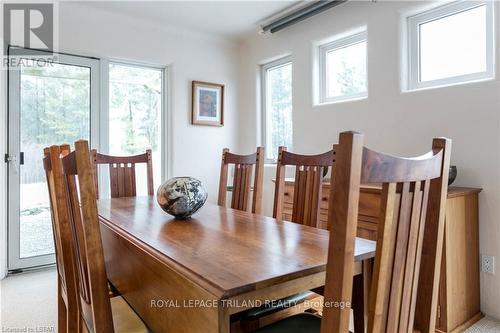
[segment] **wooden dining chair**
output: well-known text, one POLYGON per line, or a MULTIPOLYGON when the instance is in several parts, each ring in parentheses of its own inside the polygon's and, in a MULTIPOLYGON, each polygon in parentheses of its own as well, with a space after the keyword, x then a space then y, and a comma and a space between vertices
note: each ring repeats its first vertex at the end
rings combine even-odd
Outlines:
MULTIPOLYGON (((108 286, 98 217, 97 208, 97 202, 88 142, 83 140, 75 142, 75 150, 62 158, 62 175, 64 179, 65 202, 68 208, 72 243, 75 256, 78 286, 78 296, 80 313, 82 321, 81 327, 84 332, 100 333, 115 332, 148 332, 147 328, 138 316, 128 305, 122 297, 118 296, 110 299, 108 295, 108 286)), ((58 155, 53 155, 50 159, 55 160, 58 155)))
POLYGON ((153 167, 152 162, 152 151, 148 149, 144 154, 129 156, 114 156, 102 154, 93 149, 90 154, 91 154, 92 167, 95 175, 94 180, 97 198, 99 198, 98 169, 99 165, 109 165, 110 190, 111 198, 136 196, 136 164, 142 163, 146 164, 147 174, 147 183, 148 195, 154 195, 153 167))
MULTIPOLYGON (((292 221, 301 224, 317 227, 317 222, 319 218, 319 206, 321 198, 320 194, 324 168, 332 167, 334 151, 330 151, 319 155, 300 155, 291 153, 286 151, 286 147, 279 147, 273 217, 279 219, 283 218, 282 210, 284 193, 285 179, 285 169, 286 165, 292 165, 296 167, 296 181, 292 221)), ((259 327, 259 320, 272 314, 287 309, 292 305, 301 304, 307 300, 316 298, 318 295, 310 291, 305 291, 279 300, 276 304, 263 306, 246 311, 240 314, 243 331, 250 331, 259 327)))
POLYGON ((70 151, 69 145, 60 145, 44 149, 44 156, 43 163, 46 175, 47 182, 50 201, 52 224, 56 258, 56 264, 58 275, 57 290, 58 288, 58 332, 66 333, 75 332, 79 332, 80 323, 79 318, 79 308, 77 294, 77 285, 73 248, 71 242, 71 234, 69 222, 69 212, 66 202, 64 183, 62 175, 62 167, 60 161, 60 157, 67 155, 70 151))
POLYGON ((335 159, 335 145, 334 149, 324 153, 316 155, 301 155, 288 152, 285 147, 279 147, 275 185, 275 193, 274 200, 273 217, 277 219, 283 219, 283 204, 285 192, 285 176, 286 166, 295 166, 295 180, 291 221, 297 223, 314 227, 318 227, 319 215, 319 209, 321 198, 321 192, 323 175, 324 169, 331 169, 335 159))
POLYGON ((332 226, 327 265, 323 317, 306 314, 293 316, 257 331, 261 333, 296 332, 347 333, 349 328, 349 304, 351 300, 355 237, 357 225, 360 183, 382 183, 383 190, 376 254, 370 299, 367 333, 414 332, 415 328, 424 333, 435 332, 438 290, 444 230, 444 218, 451 147, 451 140, 442 138, 433 139, 432 152, 417 158, 401 158, 377 152, 363 147, 363 135, 351 132, 340 133, 335 166, 331 184, 331 200, 329 204, 329 219, 332 226), (415 316, 417 307, 419 315, 415 316))
POLYGON ((234 165, 234 169, 232 191, 232 195, 230 207, 239 210, 248 211, 250 195, 252 184, 252 176, 253 172, 253 188, 252 207, 251 212, 257 214, 261 214, 262 210, 263 173, 264 171, 264 147, 257 147, 257 152, 249 155, 238 155, 230 152, 228 148, 223 149, 220 175, 218 199, 218 205, 222 206, 226 206, 228 170, 230 164, 234 165))

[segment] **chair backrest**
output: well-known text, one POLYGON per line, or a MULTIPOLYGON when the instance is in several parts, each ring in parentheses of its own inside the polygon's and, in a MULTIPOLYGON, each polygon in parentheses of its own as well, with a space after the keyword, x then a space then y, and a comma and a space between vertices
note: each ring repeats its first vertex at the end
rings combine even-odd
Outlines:
POLYGON ((103 164, 109 164, 110 190, 111 198, 136 196, 136 174, 135 165, 141 163, 145 163, 147 170, 147 183, 148 195, 154 195, 153 169, 152 162, 152 151, 148 150, 143 154, 128 156, 112 156, 98 153, 95 149, 91 151, 91 159, 93 163, 92 167, 95 175, 94 179, 97 199, 99 198, 98 179, 98 165, 103 164))
POLYGON ((295 166, 295 176, 293 200, 292 213, 292 222, 317 227, 319 219, 319 207, 321 199, 321 193, 323 174, 324 170, 332 167, 335 159, 335 145, 333 150, 317 155, 299 155, 287 151, 285 147, 279 147, 275 185, 275 190, 273 214, 274 219, 283 219, 283 204, 285 192, 285 178, 286 166, 295 166))
MULTIPOLYGON (((67 311, 76 314, 71 316, 72 319, 78 319, 78 303, 77 280, 75 268, 74 255, 71 237, 70 217, 70 213, 66 204, 66 199, 65 188, 60 158, 70 153, 70 147, 68 145, 46 147, 44 150, 44 156, 43 163, 46 175, 50 202, 53 232, 58 275, 60 292, 64 294, 67 311)), ((74 322, 67 322, 66 329, 70 331, 78 328, 78 321, 74 322)))
MULTIPOLYGON (((368 333, 394 332, 413 332, 414 324, 423 332, 434 332, 436 319, 437 301, 444 230, 444 219, 451 148, 451 140, 443 138, 433 139, 432 150, 428 154, 415 158, 401 158, 377 152, 363 147, 363 135, 346 131, 340 135, 335 167, 331 185, 331 199, 329 207, 329 218, 335 231, 331 233, 326 277, 325 302, 350 301, 352 291, 353 259, 358 213, 360 183, 382 183, 381 208, 373 278, 369 304, 368 333), (421 308, 421 318, 415 318, 415 307, 421 308)), ((333 305, 324 309, 321 332, 348 333, 349 311, 333 305)))
POLYGON ((75 141, 75 151, 62 158, 62 163, 67 202, 70 213, 70 223, 72 231, 72 239, 75 253, 79 287, 79 294, 82 318, 90 332, 114 332, 110 301, 108 295, 107 279, 97 209, 97 203, 88 143, 86 140, 75 141))
POLYGON ((257 152, 249 155, 239 155, 231 153, 227 148, 223 149, 220 175, 218 199, 218 205, 222 206, 226 206, 228 171, 229 164, 234 164, 234 168, 231 203, 230 207, 239 210, 248 211, 249 205, 250 194, 252 186, 252 176, 255 165, 255 172, 253 178, 253 186, 252 213, 261 214, 262 210, 262 200, 264 161, 264 147, 257 147, 257 152))

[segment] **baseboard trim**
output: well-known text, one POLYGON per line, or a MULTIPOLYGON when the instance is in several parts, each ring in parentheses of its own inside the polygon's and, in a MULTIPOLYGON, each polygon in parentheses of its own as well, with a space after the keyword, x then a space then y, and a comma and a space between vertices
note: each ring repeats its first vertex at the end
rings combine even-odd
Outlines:
POLYGON ((456 328, 452 331, 449 333, 459 333, 464 331, 471 326, 484 317, 484 315, 480 312, 479 312, 464 323, 456 328))

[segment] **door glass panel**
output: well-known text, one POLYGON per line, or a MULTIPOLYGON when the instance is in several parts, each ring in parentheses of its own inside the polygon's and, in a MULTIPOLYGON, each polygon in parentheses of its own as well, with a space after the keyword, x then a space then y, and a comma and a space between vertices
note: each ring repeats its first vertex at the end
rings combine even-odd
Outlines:
POLYGON ((268 160, 276 161, 278 157, 277 155, 279 146, 285 146, 292 150, 293 125, 292 120, 292 63, 290 62, 267 69, 266 80, 265 104, 266 122, 266 155, 268 160))
MULTIPOLYGON (((161 183, 161 172, 162 168, 161 161, 162 142, 161 137, 162 125, 162 91, 163 71, 159 69, 119 64, 109 64, 109 154, 119 156, 141 154, 148 149, 152 150, 154 181, 155 187, 161 183)), ((136 171, 137 195, 147 195, 147 176, 145 164, 137 164, 136 171)))
POLYGON ((54 252, 49 200, 42 160, 42 154, 43 148, 51 145, 66 143, 72 144, 79 139, 90 140, 90 68, 61 64, 55 64, 45 67, 23 67, 20 71, 20 149, 24 154, 24 165, 20 165, 20 233, 19 237, 20 257, 25 258, 50 254, 54 252))

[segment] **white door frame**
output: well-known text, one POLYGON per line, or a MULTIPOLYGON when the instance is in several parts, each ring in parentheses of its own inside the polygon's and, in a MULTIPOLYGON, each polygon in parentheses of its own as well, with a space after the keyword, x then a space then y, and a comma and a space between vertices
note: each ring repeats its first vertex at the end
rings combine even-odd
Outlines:
MULTIPOLYGON (((161 142, 161 180, 162 182, 171 177, 171 138, 172 128, 171 130, 170 103, 171 98, 170 89, 170 79, 169 72, 170 66, 159 65, 155 64, 133 61, 110 58, 100 58, 101 92, 100 113, 99 117, 100 123, 100 140, 98 150, 106 154, 109 153, 109 65, 112 64, 149 69, 155 69, 162 72, 162 76, 161 89, 162 93, 161 106, 161 123, 160 128, 161 134, 160 138, 161 142)), ((107 184, 109 181, 109 174, 105 172, 99 172, 99 184, 107 184)), ((109 196, 108 187, 104 187, 100 190, 100 196, 105 197, 109 196)), ((157 187, 161 184, 154 184, 157 187)), ((153 166, 155 169, 159 166, 153 166)))
MULTIPOLYGON (((43 255, 25 258, 20 258, 20 245, 19 241, 20 229, 19 221, 20 203, 19 161, 20 149, 20 88, 20 69, 9 69, 8 84, 8 153, 13 159, 8 166, 8 219, 7 223, 8 229, 8 269, 12 270, 53 264, 55 261, 55 254, 43 255)), ((90 136, 91 146, 98 148, 99 138, 100 130, 99 132, 100 75, 99 59, 62 54, 58 54, 58 63, 66 64, 90 68, 90 136)), ((22 58, 38 57, 51 54, 42 51, 22 49, 22 53, 19 48, 9 48, 9 55, 16 56, 22 55, 22 58)))

